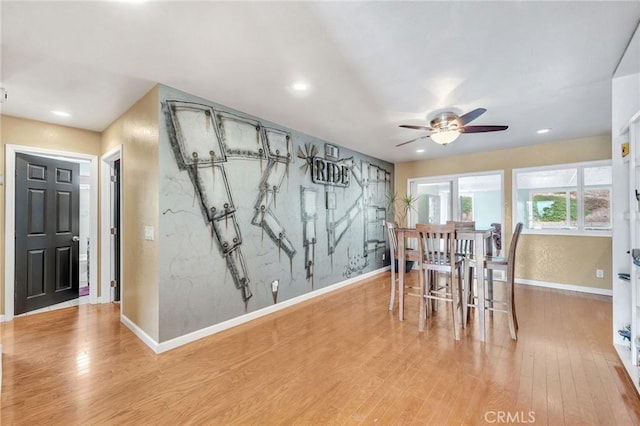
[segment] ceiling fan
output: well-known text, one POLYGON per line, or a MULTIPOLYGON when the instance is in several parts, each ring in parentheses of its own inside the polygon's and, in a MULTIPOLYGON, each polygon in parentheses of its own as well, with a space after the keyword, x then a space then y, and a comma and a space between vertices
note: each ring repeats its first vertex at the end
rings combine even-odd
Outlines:
POLYGON ((457 139, 461 133, 478 133, 500 131, 506 130, 509 127, 505 125, 475 125, 469 126, 467 124, 476 119, 481 115, 486 112, 486 108, 478 108, 460 116, 452 112, 442 112, 430 121, 430 126, 408 125, 400 125, 400 127, 419 130, 428 130, 429 134, 396 145, 396 147, 408 144, 418 140, 430 137, 435 142, 441 145, 446 145, 457 139))

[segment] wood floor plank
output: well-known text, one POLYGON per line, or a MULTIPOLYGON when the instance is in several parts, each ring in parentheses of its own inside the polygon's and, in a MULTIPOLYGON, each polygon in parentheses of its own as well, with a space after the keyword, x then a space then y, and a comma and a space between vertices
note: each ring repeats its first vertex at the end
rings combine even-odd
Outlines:
POLYGON ((594 353, 594 362, 605 393, 610 406, 613 417, 616 424, 631 424, 631 419, 628 412, 625 409, 623 400, 619 396, 619 392, 616 385, 615 386, 613 375, 605 358, 601 353, 594 353))
POLYGON ((564 420, 564 424, 571 425, 576 424, 580 424, 581 421, 580 412, 575 385, 572 375, 571 366, 571 359, 567 350, 566 346, 561 344, 558 348, 557 356, 558 364, 558 371, 562 396, 562 404, 564 420))
POLYGON ((506 317, 498 313, 487 319, 487 342, 479 342, 477 311, 473 313, 458 342, 453 339, 450 308, 442 303, 421 334, 417 328, 417 298, 406 298, 406 321, 398 322, 397 311, 388 312, 389 274, 384 274, 157 356, 120 323, 118 305, 86 305, 19 318, 0 325, 4 353, 0 421, 1 425, 107 425, 294 424, 298 425, 425 424, 471 425, 496 422, 498 414, 524 420, 532 411, 537 424, 561 425, 640 424, 640 401, 612 347, 610 298, 525 286, 515 286, 519 326, 518 341, 511 341, 506 317))

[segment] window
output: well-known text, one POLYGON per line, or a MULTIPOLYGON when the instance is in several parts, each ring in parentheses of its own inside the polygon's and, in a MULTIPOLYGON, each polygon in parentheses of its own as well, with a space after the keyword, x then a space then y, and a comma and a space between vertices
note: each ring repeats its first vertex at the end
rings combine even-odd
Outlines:
MULTIPOLYGON (((464 221, 474 221, 477 229, 488 229, 494 224, 502 224, 501 237, 503 242, 505 237, 504 216, 503 170, 482 173, 442 176, 413 179, 409 179, 409 194, 416 199, 415 208, 410 211, 409 226, 413 227, 416 223, 429 224, 444 224, 447 220, 464 221)), ((505 279, 501 272, 494 275, 495 279, 505 279)), ((502 246, 503 253, 506 248, 502 246)))
POLYGON ((459 199, 460 201, 460 221, 474 221, 473 198, 473 193, 468 195, 460 195, 459 199))
POLYGON ((489 228, 492 223, 503 223, 503 175, 501 171, 479 174, 444 176, 416 179, 410 180, 410 194, 418 199, 415 208, 408 223, 412 226, 418 223, 445 224, 447 220, 466 221, 475 221, 477 229, 489 228))
POLYGON ((470 175, 461 176, 457 179, 458 191, 458 206, 456 220, 463 221, 475 221, 478 229, 486 229, 490 227, 492 223, 503 223, 503 185, 502 173, 490 173, 492 174, 470 175))
POLYGON ((612 172, 610 162, 592 162, 579 164, 568 164, 542 168, 514 169, 513 174, 514 211, 514 223, 523 222, 525 232, 537 233, 609 235, 612 228, 611 218, 612 172))

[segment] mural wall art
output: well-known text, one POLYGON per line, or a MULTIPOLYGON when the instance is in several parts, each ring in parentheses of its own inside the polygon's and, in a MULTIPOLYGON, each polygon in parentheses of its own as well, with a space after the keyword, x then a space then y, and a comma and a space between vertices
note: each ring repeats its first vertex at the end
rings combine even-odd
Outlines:
POLYGON ((393 165, 173 89, 161 85, 160 125, 160 227, 163 231, 160 240, 161 277, 160 294, 161 319, 160 338, 166 340, 305 293, 384 266, 383 255, 387 251, 383 222, 393 214, 387 210, 386 195, 392 191, 393 165))

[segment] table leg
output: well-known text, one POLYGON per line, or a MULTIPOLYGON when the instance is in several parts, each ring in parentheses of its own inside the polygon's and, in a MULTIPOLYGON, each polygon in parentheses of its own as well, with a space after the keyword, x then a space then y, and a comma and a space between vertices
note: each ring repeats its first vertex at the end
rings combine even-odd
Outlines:
POLYGON ((399 277, 398 284, 398 289, 399 311, 398 313, 400 321, 403 321, 404 303, 404 294, 405 256, 405 233, 400 229, 397 233, 398 254, 397 255, 398 260, 397 263, 399 277))
MULTIPOLYGON (((489 312, 489 316, 493 318, 493 306, 494 308, 493 301, 494 300, 493 293, 493 269, 487 269, 486 273, 487 277, 487 299, 489 300, 488 304, 489 312)), ((486 256, 493 256, 492 247, 492 242, 490 238, 485 246, 486 250, 486 256)))
POLYGON ((396 283, 396 273, 394 265, 394 261, 397 261, 397 254, 393 254, 393 249, 391 249, 390 252, 391 274, 391 289, 389 307, 389 311, 393 311, 395 301, 396 283))
POLYGON ((466 259, 463 262, 462 274, 463 272, 463 284, 462 303, 462 307, 463 311, 462 316, 463 327, 467 327, 466 326, 468 319, 468 312, 469 308, 468 304, 470 299, 472 282, 473 278, 471 271, 471 269, 468 265, 466 259))
POLYGON ((480 334, 480 341, 485 341, 485 310, 484 275, 484 262, 485 258, 484 239, 484 235, 478 234, 475 239, 474 253, 476 253, 477 259, 477 274, 476 272, 477 279, 478 301, 477 303, 480 334))
POLYGON ((494 298, 493 295, 493 270, 488 268, 487 273, 487 299, 489 300, 488 305, 488 307, 492 309, 489 310, 489 316, 493 318, 493 309, 492 311, 494 298))

